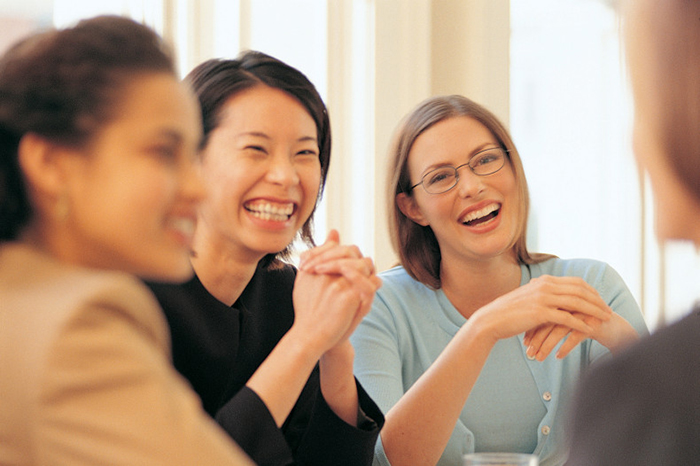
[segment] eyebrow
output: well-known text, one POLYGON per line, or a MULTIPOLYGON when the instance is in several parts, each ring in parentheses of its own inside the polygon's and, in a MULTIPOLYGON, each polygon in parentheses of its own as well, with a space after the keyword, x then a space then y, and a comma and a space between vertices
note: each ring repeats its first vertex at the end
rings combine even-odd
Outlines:
MULTIPOLYGON (((177 145, 181 144, 185 141, 185 137, 180 130, 169 128, 162 128, 157 131, 154 137, 158 138, 162 138, 169 142, 177 145)), ((198 150, 202 148, 205 141, 203 133, 198 139, 194 147, 198 150)))
MULTIPOLYGON (((239 133, 235 136, 237 138, 249 136, 258 137, 269 140, 272 138, 264 132, 254 131, 248 131, 239 133)), ((317 138, 310 136, 303 136, 299 138, 298 137, 297 142, 303 142, 310 141, 316 143, 318 142, 317 138)))
MULTIPOLYGON (((476 147, 477 148, 471 151, 468 161, 464 163, 467 163, 467 165, 476 154, 485 150, 492 149, 496 149, 502 147, 496 143, 492 142, 486 142, 476 147), (494 147, 487 147, 491 145, 494 147)), ((444 162, 439 162, 428 166, 424 168, 420 175, 422 177, 427 173, 437 168, 444 167, 455 166, 450 163, 444 162)))
POLYGON ((171 140, 177 143, 181 142, 184 138, 181 132, 177 130, 169 128, 164 128, 157 130, 155 137, 160 137, 171 140))

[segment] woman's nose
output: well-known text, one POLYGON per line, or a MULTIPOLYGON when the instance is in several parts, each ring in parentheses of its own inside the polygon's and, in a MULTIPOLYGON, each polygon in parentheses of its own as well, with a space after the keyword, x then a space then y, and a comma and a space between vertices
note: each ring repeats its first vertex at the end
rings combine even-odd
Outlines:
POLYGON ((472 197, 484 190, 484 178, 475 174, 467 166, 460 169, 457 175, 456 189, 461 197, 472 197))
POLYGON ((297 171, 292 158, 285 154, 273 156, 270 160, 270 164, 267 170, 266 178, 270 183, 285 185, 292 185, 299 182, 297 171))

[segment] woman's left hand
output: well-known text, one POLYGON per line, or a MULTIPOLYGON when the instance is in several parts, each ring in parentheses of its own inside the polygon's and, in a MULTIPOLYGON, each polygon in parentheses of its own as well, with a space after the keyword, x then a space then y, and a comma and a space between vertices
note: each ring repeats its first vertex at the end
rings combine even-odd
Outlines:
POLYGON ((591 338, 597 341, 614 353, 639 338, 638 334, 626 320, 618 314, 612 312, 611 319, 605 322, 592 316, 572 311, 573 316, 581 320, 594 330, 589 334, 560 325, 545 325, 526 332, 523 343, 528 347, 527 352, 528 356, 534 357, 540 361, 544 360, 561 341, 566 339, 557 352, 556 357, 560 359, 565 357, 578 345, 586 339, 591 338))

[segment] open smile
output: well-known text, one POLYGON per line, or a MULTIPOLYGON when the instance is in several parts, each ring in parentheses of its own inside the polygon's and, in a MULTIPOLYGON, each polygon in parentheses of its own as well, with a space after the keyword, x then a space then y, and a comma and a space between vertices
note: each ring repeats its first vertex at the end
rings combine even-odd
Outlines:
POLYGON ((492 203, 480 209, 468 213, 460 219, 461 223, 467 226, 479 226, 491 221, 499 215, 501 207, 501 204, 497 203, 492 203))
POLYGON ((181 245, 188 247, 190 247, 192 243, 192 239, 194 235, 196 222, 194 214, 190 215, 173 215, 166 220, 165 225, 166 229, 172 234, 181 245))
POLYGON ((289 220, 294 213, 296 208, 294 203, 290 202, 286 203, 279 203, 267 201, 259 201, 259 200, 244 204, 244 207, 252 216, 260 219, 266 221, 285 222, 289 220))

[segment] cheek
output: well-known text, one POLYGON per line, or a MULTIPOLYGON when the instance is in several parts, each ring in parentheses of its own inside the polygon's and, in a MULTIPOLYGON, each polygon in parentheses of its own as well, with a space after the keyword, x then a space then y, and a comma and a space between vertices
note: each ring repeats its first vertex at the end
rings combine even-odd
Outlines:
POLYGON ((666 177, 655 171, 653 171, 650 179, 653 195, 655 222, 655 229, 660 239, 670 239, 680 236, 688 214, 683 198, 666 177))
POLYGON ((167 171, 151 171, 149 176, 144 169, 144 176, 137 180, 132 178, 133 188, 130 193, 129 198, 124 197, 121 203, 121 207, 126 212, 140 210, 142 218, 148 221, 152 220, 157 222, 170 211, 177 198, 180 187, 180 181, 178 177, 175 173, 167 171))
POLYGON ((321 174, 320 165, 315 167, 303 167, 298 170, 298 174, 302 188, 307 198, 315 205, 319 192, 321 181, 321 174))
POLYGON ((494 179, 493 187, 504 196, 505 200, 511 205, 510 209, 514 212, 518 212, 519 208, 521 195, 520 188, 517 182, 513 169, 508 166, 502 170, 503 173, 501 177, 494 179), (509 170, 505 171, 507 167, 509 170))
POLYGON ((207 192, 207 195, 202 204, 208 204, 217 199, 224 199, 228 204, 241 197, 242 193, 254 182, 257 176, 256 171, 253 167, 247 166, 232 160, 225 163, 218 162, 216 159, 212 160, 205 159, 200 166, 201 178, 207 192))
POLYGON ((670 167, 660 161, 658 154, 646 154, 643 165, 647 170, 653 194, 654 205, 655 227, 657 235, 661 240, 674 239, 694 239, 700 229, 700 221, 696 221, 700 216, 700 209, 691 194, 683 186, 676 176, 672 173, 670 167))

